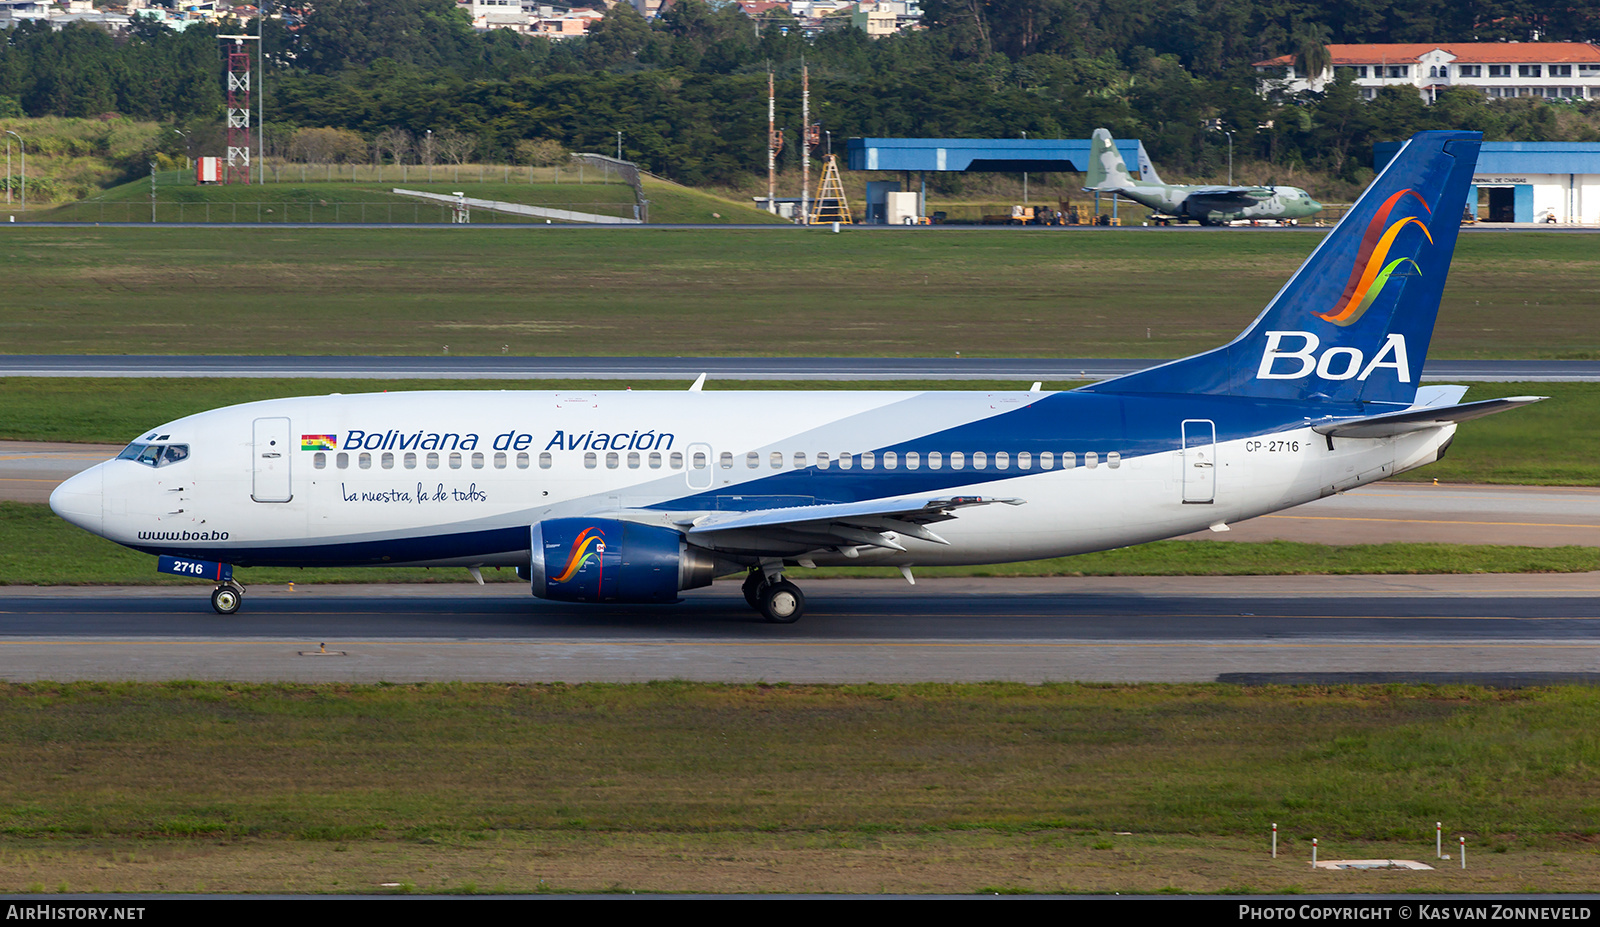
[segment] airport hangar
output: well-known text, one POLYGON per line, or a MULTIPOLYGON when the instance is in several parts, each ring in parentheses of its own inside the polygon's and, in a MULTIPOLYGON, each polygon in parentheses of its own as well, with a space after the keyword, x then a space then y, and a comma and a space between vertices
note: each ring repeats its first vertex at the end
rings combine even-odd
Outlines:
MULTIPOLYGON (((926 173, 931 172, 1009 172, 1013 173, 1086 172, 1089 162, 1091 139, 978 139, 852 138, 848 140, 847 167, 854 171, 900 171, 907 193, 911 188, 911 172, 919 174, 915 215, 926 216, 926 173)), ((888 193, 901 191, 901 183, 872 181, 867 184, 867 222, 899 224, 887 212, 888 193)), ((1114 143, 1128 166, 1136 165, 1141 177, 1149 172, 1150 159, 1140 140, 1118 140, 1114 143)))
MULTIPOLYGON (((1468 208, 1479 221, 1517 223, 1600 224, 1600 142, 1491 142, 1483 142, 1474 176, 1474 188, 1468 195, 1468 208)), ((1374 147, 1374 168, 1380 171, 1401 147, 1401 142, 1378 142, 1374 147)))

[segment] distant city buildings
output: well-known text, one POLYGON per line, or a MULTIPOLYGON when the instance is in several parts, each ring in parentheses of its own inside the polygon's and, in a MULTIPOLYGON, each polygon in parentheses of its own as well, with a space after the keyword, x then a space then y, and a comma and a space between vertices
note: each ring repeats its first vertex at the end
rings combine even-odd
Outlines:
MULTIPOLYGON (((796 26, 810 36, 830 28, 856 27, 874 37, 891 34, 902 29, 920 28, 920 0, 874 0, 870 2, 848 2, 844 0, 736 0, 735 6, 762 28, 778 14, 785 14, 797 21, 796 26)), ((595 22, 603 18, 603 11, 583 8, 572 9, 520 0, 457 0, 459 6, 468 11, 475 28, 482 30, 505 28, 521 33, 559 39, 585 35, 595 22)), ((641 16, 652 21, 671 6, 671 0, 627 0, 641 16)), ((791 28, 785 20, 778 28, 791 28)))
MULTIPOLYGON (((129 28, 133 15, 149 18, 178 31, 195 22, 212 22, 230 16, 245 22, 259 16, 257 6, 208 0, 177 4, 175 8, 152 5, 151 0, 125 0, 125 5, 107 5, 96 8, 91 0, 0 0, 0 28, 11 28, 22 22, 48 21, 57 30, 73 22, 91 22, 117 33, 129 28)), ((808 36, 827 29, 854 26, 875 37, 910 28, 920 28, 920 0, 875 0, 866 3, 843 0, 739 0, 736 5, 759 26, 779 14, 788 14, 808 36)), ((457 7, 467 13, 475 30, 509 29, 521 34, 560 39, 583 36, 603 17, 605 11, 534 0, 456 0, 457 7)), ((645 19, 654 19, 671 6, 672 0, 628 0, 645 19)))
POLYGON ((1414 87, 1426 102, 1434 102, 1443 90, 1458 86, 1475 88, 1490 98, 1521 97, 1580 100, 1600 98, 1600 47, 1585 43, 1511 43, 1475 43, 1327 45, 1332 64, 1317 75, 1305 74, 1295 65, 1294 56, 1287 55, 1255 63, 1263 93, 1280 92, 1324 91, 1340 72, 1349 74, 1363 99, 1373 99, 1384 86, 1414 87))

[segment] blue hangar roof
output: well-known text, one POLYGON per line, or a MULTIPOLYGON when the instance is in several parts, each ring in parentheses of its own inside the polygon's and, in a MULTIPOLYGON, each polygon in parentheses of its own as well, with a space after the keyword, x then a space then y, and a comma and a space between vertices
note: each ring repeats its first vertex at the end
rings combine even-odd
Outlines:
MULTIPOLYGON (((1600 142, 1490 142, 1482 144, 1475 172, 1481 174, 1600 174, 1600 142)), ((1397 153, 1403 142, 1377 142, 1374 146, 1374 168, 1380 171, 1397 153)))
MULTIPOLYGON (((949 139, 852 138, 848 140, 848 168, 852 170, 903 171, 1045 172, 1052 171, 1084 172, 1087 167, 1091 144, 1089 139, 949 139)), ((1128 165, 1143 172, 1149 160, 1140 140, 1117 140, 1116 145, 1128 165)))

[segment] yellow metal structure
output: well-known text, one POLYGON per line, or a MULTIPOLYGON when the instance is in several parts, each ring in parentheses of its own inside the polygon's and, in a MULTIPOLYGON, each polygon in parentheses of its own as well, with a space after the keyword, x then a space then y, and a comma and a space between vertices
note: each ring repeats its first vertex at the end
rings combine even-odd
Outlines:
POLYGON ((838 222, 848 224, 852 223, 851 212, 843 189, 835 156, 829 155, 827 161, 819 191, 810 218, 810 224, 838 222))

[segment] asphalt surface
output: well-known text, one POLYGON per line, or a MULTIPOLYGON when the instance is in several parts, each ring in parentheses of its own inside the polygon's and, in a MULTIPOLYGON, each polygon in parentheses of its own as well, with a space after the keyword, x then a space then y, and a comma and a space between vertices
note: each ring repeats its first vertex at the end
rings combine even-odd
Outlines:
MULTIPOLYGON (((0 376, 75 377, 231 377, 398 379, 503 379, 692 380, 703 372, 712 380, 1014 380, 1023 388, 1031 381, 1098 380, 1141 370, 1164 362, 1150 359, 1056 358, 828 358, 544 357, 492 356, 440 357, 396 356, 0 355, 0 376)), ((1429 360, 1422 381, 1465 381, 1600 382, 1600 361, 1483 360, 1475 361, 1429 360)))
POLYGON ((262 587, 249 590, 242 612, 225 619, 210 613, 206 588, 6 590, 0 597, 0 679, 233 679, 251 681, 639 681, 677 678, 708 681, 817 683, 1005 680, 1022 682, 1351 681, 1377 674, 1386 679, 1511 684, 1600 679, 1600 574, 1550 576, 925 579, 913 588, 898 580, 803 581, 809 612, 794 626, 766 625, 745 606, 734 583, 692 593, 678 606, 630 607, 585 606, 535 601, 520 583, 473 586, 262 587))

